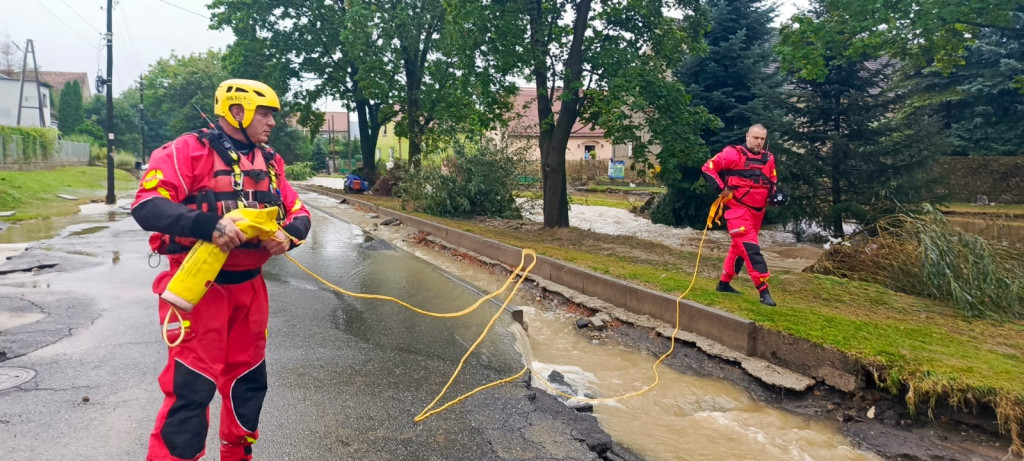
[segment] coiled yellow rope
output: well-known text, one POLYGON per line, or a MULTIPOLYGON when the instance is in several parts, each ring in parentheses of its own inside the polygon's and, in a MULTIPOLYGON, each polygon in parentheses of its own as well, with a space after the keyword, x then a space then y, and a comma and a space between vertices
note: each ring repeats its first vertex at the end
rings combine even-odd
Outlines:
POLYGON ((420 422, 464 400, 474 394, 488 388, 519 379, 529 370, 533 372, 533 376, 553 393, 571 399, 587 402, 610 402, 641 395, 657 385, 661 379, 657 367, 674 352, 675 343, 674 338, 679 329, 680 302, 692 290, 697 277, 701 255, 707 232, 712 226, 713 222, 719 222, 724 209, 723 204, 729 197, 718 198, 710 209, 697 254, 694 272, 688 287, 676 300, 676 309, 675 322, 670 349, 658 359, 652 367, 655 379, 651 384, 637 391, 614 397, 600 398, 584 398, 567 394, 557 389, 539 374, 528 364, 516 374, 484 385, 462 395, 437 408, 433 408, 441 398, 445 395, 463 367, 466 361, 475 349, 483 340, 514 296, 536 263, 536 252, 531 249, 522 249, 520 263, 499 289, 484 297, 463 310, 452 313, 436 313, 423 310, 395 298, 382 295, 363 294, 348 291, 334 285, 308 269, 286 253, 285 257, 306 273, 337 292, 362 299, 374 299, 390 301, 403 306, 415 312, 432 317, 449 318, 465 315, 473 311, 486 301, 498 296, 505 291, 515 279, 515 284, 501 306, 492 317, 479 336, 468 349, 445 385, 435 399, 414 418, 414 422, 420 422), (525 269, 527 254, 532 260, 525 269))

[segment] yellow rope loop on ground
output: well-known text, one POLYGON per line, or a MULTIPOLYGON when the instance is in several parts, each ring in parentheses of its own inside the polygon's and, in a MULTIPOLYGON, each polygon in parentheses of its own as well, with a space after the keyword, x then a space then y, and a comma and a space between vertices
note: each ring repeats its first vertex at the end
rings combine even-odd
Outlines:
POLYGON ((414 422, 419 422, 460 402, 479 391, 517 379, 527 371, 526 366, 518 374, 479 387, 449 402, 438 408, 431 410, 446 393, 460 372, 465 362, 475 349, 484 339, 525 280, 527 275, 533 268, 537 260, 536 252, 531 249, 524 249, 521 254, 521 260, 518 266, 509 276, 501 288, 482 298, 470 306, 460 311, 452 313, 436 313, 422 310, 390 296, 355 293, 343 289, 332 284, 303 266, 289 255, 285 254, 286 258, 293 262, 297 267, 327 286, 341 293, 359 298, 385 300, 393 302, 423 315, 440 318, 449 318, 465 315, 473 311, 486 301, 497 296, 506 290, 513 280, 517 280, 511 291, 473 344, 469 347, 444 387, 434 400, 418 415, 414 418, 414 422), (527 254, 533 258, 530 264, 524 269, 527 254))
POLYGON ((345 290, 332 284, 308 269, 285 252, 284 256, 302 270, 325 285, 340 293, 358 298, 386 300, 400 305, 420 314, 440 318, 458 317, 472 312, 484 302, 493 298, 504 292, 515 279, 515 285, 478 337, 465 353, 440 393, 414 418, 414 422, 420 422, 457 404, 476 393, 492 387, 519 379, 529 370, 537 380, 553 393, 569 399, 585 402, 611 402, 641 395, 656 386, 661 381, 657 368, 675 349, 675 334, 679 331, 680 322, 681 300, 687 296, 695 284, 698 273, 701 255, 707 232, 712 226, 712 222, 719 222, 728 196, 718 198, 711 207, 697 253, 694 272, 688 287, 676 300, 675 322, 669 350, 658 359, 652 367, 654 381, 649 385, 637 391, 615 397, 597 398, 586 398, 567 394, 557 389, 533 369, 532 365, 528 364, 516 374, 476 388, 437 408, 433 408, 447 392, 470 356, 487 335, 536 263, 537 255, 533 249, 522 249, 520 264, 509 276, 501 288, 482 298, 472 305, 456 313, 436 313, 422 310, 395 298, 387 296, 356 293, 345 290), (532 257, 532 262, 524 269, 527 254, 532 257))
POLYGON ((708 231, 712 225, 712 221, 721 215, 723 209, 722 205, 729 197, 718 199, 712 206, 707 219, 707 225, 703 232, 696 258, 695 268, 689 286, 676 300, 675 324, 670 340, 670 349, 653 364, 652 369, 654 380, 651 384, 637 391, 614 397, 598 398, 588 398, 570 395, 557 389, 541 376, 529 364, 528 366, 538 381, 545 385, 550 391, 565 398, 583 402, 596 403, 617 401, 641 395, 656 386, 661 379, 657 367, 673 353, 675 345, 675 336, 679 330, 680 324, 681 300, 687 296, 695 284, 698 272, 703 245, 708 231))

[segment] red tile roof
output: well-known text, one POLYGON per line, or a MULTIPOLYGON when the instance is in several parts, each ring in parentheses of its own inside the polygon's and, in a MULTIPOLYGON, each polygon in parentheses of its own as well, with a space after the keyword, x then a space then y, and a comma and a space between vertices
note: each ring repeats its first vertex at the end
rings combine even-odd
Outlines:
MULTIPOLYGON (((52 86, 54 90, 54 98, 57 98, 57 94, 63 89, 65 84, 73 80, 77 80, 82 88, 83 101, 87 104, 92 97, 90 83, 86 72, 39 71, 39 76, 41 81, 52 86)), ((26 80, 33 81, 35 76, 34 72, 30 71, 26 73, 26 80)), ((14 71, 8 76, 14 79, 20 79, 20 71, 14 71)))

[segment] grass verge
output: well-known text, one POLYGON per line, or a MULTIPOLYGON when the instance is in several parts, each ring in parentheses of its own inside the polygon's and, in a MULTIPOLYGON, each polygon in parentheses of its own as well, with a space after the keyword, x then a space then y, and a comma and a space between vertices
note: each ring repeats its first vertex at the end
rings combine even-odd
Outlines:
MULTIPOLYGON (((77 214, 79 205, 106 198, 107 172, 105 167, 68 167, 51 170, 31 171, 0 171, 0 211, 16 211, 16 215, 2 219, 11 222, 77 214), (58 194, 76 197, 75 201, 61 198, 58 194)), ((137 189, 138 181, 124 170, 115 170, 115 192, 119 194, 137 189)))
MULTIPOLYGON (((969 410, 975 404, 989 405, 997 412, 1001 429, 1013 438, 1016 451, 1024 448, 1024 322, 1001 322, 967 319, 940 302, 897 293, 877 285, 812 274, 778 271, 772 278, 772 290, 781 307, 771 308, 761 305, 746 283, 736 283, 746 296, 727 295, 714 291, 722 255, 704 254, 700 276, 690 299, 755 321, 760 324, 844 352, 875 373, 893 395, 906 395, 911 410, 915 403, 944 399, 949 403, 969 410)), ((574 228, 546 229, 535 226, 495 226, 492 221, 463 221, 444 219, 403 210, 398 199, 361 196, 366 201, 521 248, 532 248, 540 254, 670 294, 682 292, 688 284, 697 254, 630 237, 605 235, 574 228)))

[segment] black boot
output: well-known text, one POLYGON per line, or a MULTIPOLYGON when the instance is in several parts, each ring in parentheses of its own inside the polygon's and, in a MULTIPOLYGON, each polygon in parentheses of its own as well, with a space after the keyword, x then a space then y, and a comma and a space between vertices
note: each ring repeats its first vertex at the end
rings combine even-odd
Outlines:
POLYGON ((767 288, 760 292, 760 302, 765 305, 773 307, 777 305, 775 301, 772 298, 768 289, 767 288))
POLYGON ((732 287, 729 282, 719 281, 717 286, 716 291, 720 292, 736 294, 741 294, 741 292, 732 287))

